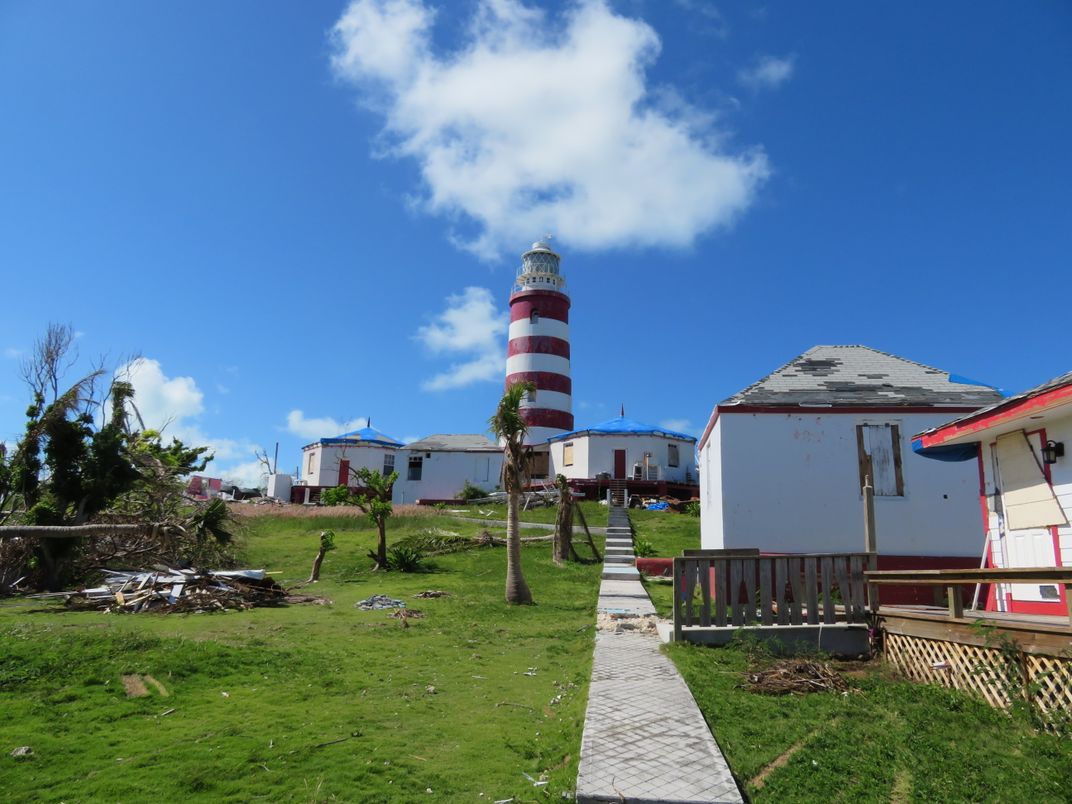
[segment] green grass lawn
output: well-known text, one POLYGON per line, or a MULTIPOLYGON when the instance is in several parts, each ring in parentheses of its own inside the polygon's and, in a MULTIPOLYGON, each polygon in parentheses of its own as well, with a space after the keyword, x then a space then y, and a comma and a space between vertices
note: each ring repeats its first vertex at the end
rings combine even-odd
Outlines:
POLYGON ((700 518, 669 511, 652 511, 637 509, 630 509, 629 514, 636 536, 652 543, 658 557, 672 557, 681 555, 682 550, 700 548, 700 518))
MULTIPOLYGON (((15 801, 263 800, 268 801, 557 800, 574 786, 591 659, 599 565, 554 567, 546 543, 523 548, 523 567, 538 605, 512 608, 504 603, 505 550, 489 548, 431 558, 429 573, 370 573, 366 556, 375 534, 363 519, 329 517, 261 517, 247 520, 246 565, 276 571, 284 584, 307 578, 321 528, 335 529, 337 550, 327 555, 320 583, 302 590, 332 598, 333 605, 297 605, 218 614, 161 615, 72 612, 23 600, 0 602, 0 799, 15 801), (353 603, 377 593, 403 599, 426 615, 404 628, 384 611, 363 612, 353 603), (121 674, 151 674, 171 694, 128 699, 121 686, 121 674), (445 589, 451 597, 417 601, 411 596, 424 589, 445 589), (8 754, 22 744, 33 747, 34 757, 17 761, 8 754), (546 787, 534 787, 524 774, 549 779, 546 787)), ((430 526, 476 534, 482 526, 434 515, 392 518, 388 541, 430 526)))
MULTIPOLYGON (((473 517, 506 520, 506 504, 475 504, 467 506, 459 503, 455 505, 448 505, 451 511, 467 509, 469 513, 465 515, 473 517)), ((579 503, 589 527, 605 527, 608 519, 607 507, 597 502, 586 501, 579 503)), ((557 506, 533 508, 520 512, 521 520, 525 522, 546 523, 554 523, 557 511, 557 506)), ((575 512, 574 519, 574 524, 578 526, 582 523, 575 512)), ((450 513, 444 512, 445 517, 450 513)))
POLYGON ((912 683, 886 675, 879 661, 854 666, 851 694, 825 693, 775 697, 756 694, 744 689, 744 674, 750 663, 744 651, 734 648, 705 648, 685 644, 668 646, 668 653, 684 676, 740 784, 754 801, 835 802, 1069 801, 1072 796, 1072 745, 1068 740, 1034 732, 1024 717, 1011 717, 962 692, 912 683), (798 749, 759 783, 755 781, 762 771, 797 745, 798 749))

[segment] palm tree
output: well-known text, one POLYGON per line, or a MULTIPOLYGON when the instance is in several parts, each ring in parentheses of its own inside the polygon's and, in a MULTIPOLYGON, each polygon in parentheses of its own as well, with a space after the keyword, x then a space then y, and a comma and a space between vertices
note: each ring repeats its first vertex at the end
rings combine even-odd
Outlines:
POLYGON ((506 599, 509 604, 532 604, 532 596, 522 574, 518 511, 520 493, 525 481, 528 460, 525 453, 524 440, 527 433, 527 426, 521 415, 520 406, 525 396, 535 392, 535 385, 530 382, 516 382, 507 388, 494 415, 489 420, 490 429, 503 445, 504 456, 502 471, 502 482, 507 495, 507 556, 506 599))

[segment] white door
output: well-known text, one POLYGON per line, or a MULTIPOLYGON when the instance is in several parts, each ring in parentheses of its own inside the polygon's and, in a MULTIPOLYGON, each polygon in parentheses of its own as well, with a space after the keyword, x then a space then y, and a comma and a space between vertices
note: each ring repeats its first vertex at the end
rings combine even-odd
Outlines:
MULTIPOLYGON (((1041 453, 1041 441, 1037 433, 1025 437, 1022 430, 998 438, 995 448, 995 457, 1002 494, 1005 550, 1009 567, 1056 567, 1056 559, 1050 525, 1062 524, 1064 516, 1044 475, 1039 457, 1041 453)), ((1023 584, 1005 584, 1002 590, 1010 592, 1016 601, 1039 602, 1058 600, 1057 587, 1053 585, 1023 584)))

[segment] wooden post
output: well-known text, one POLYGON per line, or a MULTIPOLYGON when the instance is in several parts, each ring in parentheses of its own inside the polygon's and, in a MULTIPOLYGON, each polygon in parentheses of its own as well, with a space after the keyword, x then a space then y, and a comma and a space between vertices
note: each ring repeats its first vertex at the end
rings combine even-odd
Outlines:
MULTIPOLYGON (((864 510, 864 521, 865 551, 873 557, 872 567, 877 565, 877 537, 874 502, 874 491, 870 474, 866 474, 862 490, 864 510)), ((869 583, 867 587, 867 605, 870 612, 874 613, 878 607, 877 591, 874 585, 869 583)))
POLYGON ((960 593, 959 587, 954 585, 947 586, 949 616, 955 618, 963 618, 963 605, 960 593))
POLYGON ((680 642, 682 637, 681 608, 681 589, 682 577, 681 566, 684 559, 674 558, 673 563, 673 621, 674 631, 673 642, 680 642))
POLYGON ((1066 605, 1070 624, 1072 624, 1072 584, 1065 583, 1064 586, 1066 605))

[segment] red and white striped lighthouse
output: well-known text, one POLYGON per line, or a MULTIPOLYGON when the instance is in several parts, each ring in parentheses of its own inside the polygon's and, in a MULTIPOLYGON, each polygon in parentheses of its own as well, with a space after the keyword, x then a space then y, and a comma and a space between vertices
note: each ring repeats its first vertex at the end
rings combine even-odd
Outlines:
POLYGON ((570 302, 559 267, 560 257, 545 240, 540 240, 524 253, 510 299, 511 321, 509 327, 506 386, 521 381, 531 381, 537 388, 536 394, 522 403, 522 415, 528 426, 527 445, 543 444, 547 438, 574 430, 570 367, 569 316, 570 302))

